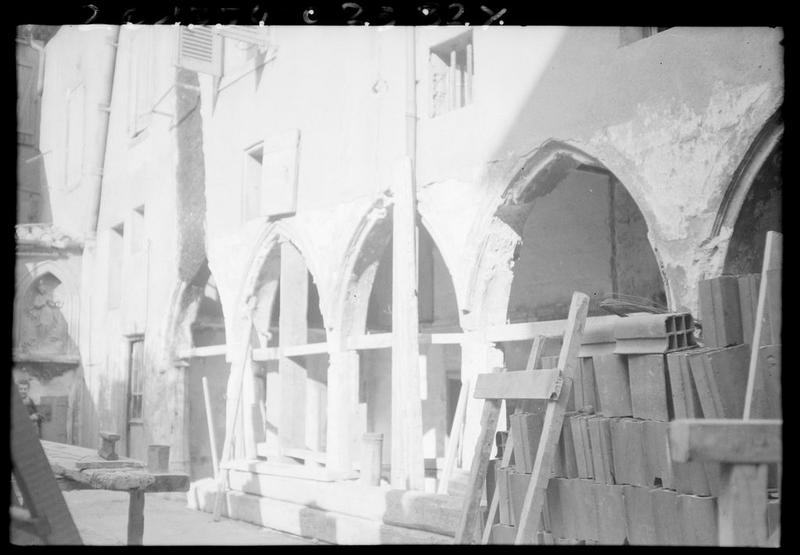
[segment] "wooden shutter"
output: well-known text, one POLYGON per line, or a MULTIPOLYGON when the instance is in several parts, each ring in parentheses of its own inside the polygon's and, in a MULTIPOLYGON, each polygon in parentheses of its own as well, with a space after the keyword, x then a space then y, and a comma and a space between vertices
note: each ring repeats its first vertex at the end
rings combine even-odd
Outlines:
POLYGON ((179 32, 178 65, 186 69, 218 76, 222 75, 222 37, 210 27, 202 27, 196 26, 191 28, 181 27, 179 32))
POLYGON ((263 146, 261 198, 262 213, 269 216, 290 215, 296 213, 299 160, 299 151, 300 131, 296 129, 270 137, 264 141, 263 146))
POLYGON ((25 45, 17 45, 17 121, 18 143, 32 146, 35 145, 38 110, 37 82, 38 78, 38 54, 31 48, 25 45))

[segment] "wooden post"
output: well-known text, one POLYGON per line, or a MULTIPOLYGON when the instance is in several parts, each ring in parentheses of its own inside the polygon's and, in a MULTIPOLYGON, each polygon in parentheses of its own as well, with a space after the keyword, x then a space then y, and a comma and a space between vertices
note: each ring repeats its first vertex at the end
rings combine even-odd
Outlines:
MULTIPOLYGON (((300 251, 291 243, 285 240, 281 245, 281 259, 279 335, 279 342, 281 347, 306 344, 307 339, 308 272, 300 251)), ((306 388, 306 369, 296 359, 283 357, 279 362, 279 371, 282 395, 281 404, 281 417, 279 421, 279 434, 281 447, 305 448, 306 388)))
MULTIPOLYGON (((758 363, 760 348, 765 345, 780 343, 781 315, 781 298, 782 234, 771 231, 767 233, 759 292, 754 334, 752 339, 745 337, 745 341, 751 341, 751 354, 746 392, 743 419, 750 419, 753 411, 753 399, 763 387, 764 376, 758 373, 758 363)), ((762 407, 756 407, 757 411, 762 407)))
POLYGON ((722 479, 722 491, 719 497, 719 538, 721 546, 764 546, 767 539, 766 512, 767 508, 767 464, 738 464, 722 463, 721 467, 722 479))
POLYGON ((213 471, 214 478, 218 480, 219 474, 219 461, 218 457, 216 435, 214 426, 213 415, 211 408, 210 396, 207 377, 203 376, 202 379, 202 384, 206 416, 208 429, 213 471))
POLYGON ((145 500, 145 494, 143 490, 137 489, 129 491, 129 503, 128 520, 127 539, 128 545, 142 545, 144 528, 144 515, 143 515, 145 500))
POLYGON ((417 283, 416 236, 416 203, 411 160, 406 156, 399 165, 394 184, 392 318, 392 414, 391 483, 394 488, 420 490, 424 489, 424 462, 422 450, 422 427, 419 366, 417 283))
POLYGON ((353 462, 353 446, 355 438, 356 423, 354 417, 357 409, 358 399, 359 357, 357 351, 338 351, 330 354, 328 378, 327 429, 327 462, 326 467, 328 474, 331 478, 344 478, 352 472, 353 462))
POLYGON ((372 486, 380 486, 382 463, 383 434, 379 433, 364 433, 362 441, 360 473, 360 481, 363 485, 372 486))
POLYGON ((444 468, 437 489, 437 493, 442 494, 447 494, 449 482, 456 461, 457 451, 460 441, 460 437, 463 429, 469 390, 469 381, 462 383, 455 411, 452 427, 448 438, 444 468))

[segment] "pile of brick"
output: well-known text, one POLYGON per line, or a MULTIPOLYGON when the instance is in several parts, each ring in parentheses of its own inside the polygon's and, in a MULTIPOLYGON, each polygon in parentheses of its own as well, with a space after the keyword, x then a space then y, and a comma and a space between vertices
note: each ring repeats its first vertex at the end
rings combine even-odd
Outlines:
MULTIPOLYGON (((693 316, 686 314, 635 314, 619 320, 603 337, 586 338, 594 355, 581 357, 573 385, 570 411, 566 413, 540 526, 540 542, 562 544, 717 545, 717 498, 720 486, 719 466, 715 464, 675 463, 670 458, 667 434, 668 422, 675 418, 742 418, 750 349, 742 340, 752 335, 759 276, 726 276, 701 282, 702 345, 695 337, 693 316)), ((499 459, 494 464, 494 482, 499 492, 498 522, 492 526, 491 543, 512 543, 531 472, 543 421, 543 407, 526 407, 526 412, 510 416, 511 431, 516 443, 512 465, 501 469, 499 459)), ((779 500, 770 499, 770 531, 779 521, 779 500)), ((546 367, 554 361, 543 359, 542 366, 546 367)), ((773 472, 770 486, 776 486, 773 472)))

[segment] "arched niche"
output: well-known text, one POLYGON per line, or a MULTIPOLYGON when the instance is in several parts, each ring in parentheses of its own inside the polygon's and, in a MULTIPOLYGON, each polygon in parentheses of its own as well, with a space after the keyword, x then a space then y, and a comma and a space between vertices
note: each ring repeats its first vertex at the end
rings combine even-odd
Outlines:
MULTIPOLYGON (((341 332, 344 339, 373 334, 392 332, 392 206, 379 201, 363 220, 347 250, 343 274, 341 313, 341 332)), ((432 345, 423 343, 419 346, 421 371, 424 377, 421 384, 421 399, 424 455, 429 471, 435 470, 435 459, 444 457, 445 442, 450 429, 461 385, 461 353, 459 345, 432 345)), ((418 311, 420 333, 461 332, 459 308, 450 271, 435 239, 422 221, 417 221, 418 311)), ((383 433, 383 461, 391 461, 391 348, 359 350, 358 424, 361 431, 383 433)))
MULTIPOLYGON (((192 480, 214 476, 203 388, 203 377, 207 380, 215 433, 219 444, 225 436, 226 424, 226 409, 225 394, 230 371, 230 367, 224 349, 213 354, 199 353, 186 359, 185 408, 187 421, 184 430, 188 460, 184 461, 192 480)), ((173 349, 175 353, 196 352, 197 347, 222 346, 226 345, 225 317, 215 279, 208 266, 208 261, 204 260, 190 281, 182 283, 173 338, 173 349)), ((221 445, 217 444, 217 456, 221 456, 221 445)))
MULTIPOLYGON (((315 462, 321 461, 326 450, 328 358, 324 348, 321 352, 299 356, 280 354, 255 363, 255 397, 262 413, 253 431, 259 455, 277 461, 286 461, 287 457, 315 462)), ((308 266, 306 257, 293 239, 277 231, 262 244, 264 255, 259 258, 260 265, 253 281, 251 294, 255 299, 250 343, 254 348, 266 350, 271 353, 295 346, 327 342, 327 332, 320 305, 320 297, 316 282, 308 266)))
MULTIPOLYGON (((638 297, 662 306, 667 306, 664 274, 649 240, 646 219, 624 185, 600 161, 573 147, 557 141, 550 141, 532 155, 510 180, 486 229, 490 230, 478 259, 480 279, 473 279, 478 297, 473 299, 483 325, 566 319, 573 291, 580 291, 590 295, 589 317, 606 314, 599 306, 603 299, 620 294, 638 297)), ((508 368, 524 368, 531 341, 503 344, 508 368)))
POLYGON ((77 363, 79 359, 79 350, 77 333, 79 329, 79 308, 78 297, 72 276, 57 264, 52 261, 44 261, 34 266, 17 284, 14 308, 14 355, 18 360, 63 363, 77 363))
POLYGON ((716 236, 724 229, 732 230, 725 255, 723 274, 761 273, 767 231, 782 231, 782 169, 783 125, 779 112, 769 120, 752 144, 735 174, 725 194, 713 231, 716 236))

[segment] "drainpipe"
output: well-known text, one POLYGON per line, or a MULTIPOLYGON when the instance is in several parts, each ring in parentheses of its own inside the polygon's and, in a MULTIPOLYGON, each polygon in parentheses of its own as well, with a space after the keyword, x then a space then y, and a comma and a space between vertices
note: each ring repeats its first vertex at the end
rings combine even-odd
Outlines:
MULTIPOLYGON (((103 82, 96 88, 98 92, 96 108, 99 112, 99 117, 96 121, 96 126, 91 127, 95 132, 90 134, 89 140, 87 145, 83 179, 89 192, 89 209, 86 232, 88 236, 94 236, 96 232, 99 218, 104 163, 108 133, 110 110, 120 26, 113 26, 103 42, 92 70, 87 73, 98 75, 103 82)), ((90 115, 87 119, 91 121, 93 119, 90 115)))
POLYGON ((415 27, 411 26, 408 28, 407 61, 406 73, 407 79, 406 119, 407 127, 406 131, 407 137, 407 146, 406 151, 407 155, 411 159, 413 172, 416 181, 416 145, 417 123, 416 74, 416 48, 415 50, 416 31, 415 27))

